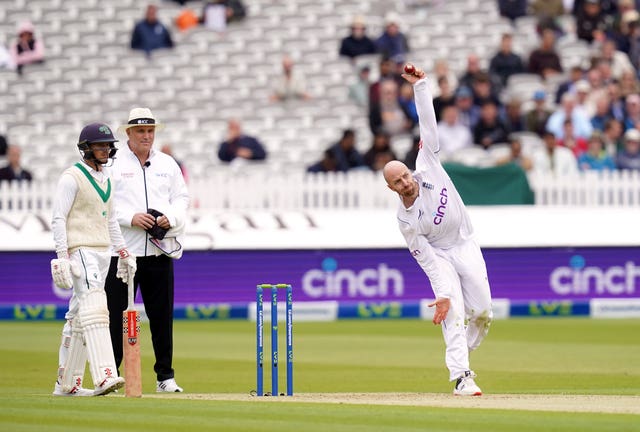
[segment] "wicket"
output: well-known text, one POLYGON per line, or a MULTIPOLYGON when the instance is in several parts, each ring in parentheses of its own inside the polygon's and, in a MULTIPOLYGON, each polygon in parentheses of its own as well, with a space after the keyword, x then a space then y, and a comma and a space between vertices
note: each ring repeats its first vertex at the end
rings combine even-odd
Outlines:
POLYGON ((293 345, 292 334, 293 330, 292 289, 291 285, 287 284, 258 284, 256 291, 256 327, 257 349, 256 361, 257 371, 257 388, 256 392, 257 396, 269 395, 263 392, 264 336, 264 317, 263 294, 264 290, 270 290, 271 294, 271 371, 272 387, 270 395, 278 397, 278 310, 277 297, 278 289, 286 289, 286 312, 285 316, 286 322, 286 346, 287 354, 286 358, 287 374, 287 396, 293 396, 293 345))

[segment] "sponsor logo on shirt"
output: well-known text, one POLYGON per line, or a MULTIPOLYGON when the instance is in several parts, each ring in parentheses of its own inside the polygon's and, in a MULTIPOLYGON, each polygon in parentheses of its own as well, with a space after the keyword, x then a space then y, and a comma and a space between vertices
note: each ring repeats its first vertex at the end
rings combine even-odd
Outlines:
POLYGON ((443 188, 440 193, 440 204, 437 209, 433 214, 433 221, 435 225, 439 225, 442 221, 442 220, 445 215, 446 206, 448 201, 447 189, 443 188))

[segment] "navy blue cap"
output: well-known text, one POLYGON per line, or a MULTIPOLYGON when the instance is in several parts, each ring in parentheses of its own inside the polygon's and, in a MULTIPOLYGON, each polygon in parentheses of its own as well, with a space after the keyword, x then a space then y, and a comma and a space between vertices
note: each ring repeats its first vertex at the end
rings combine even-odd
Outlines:
POLYGON ((456 97, 459 98, 468 98, 473 97, 473 94, 470 88, 466 86, 463 86, 459 87, 456 93, 456 97))
POLYGON ((534 92, 533 99, 536 100, 544 100, 546 99, 546 95, 545 91, 541 90, 538 90, 534 92))
POLYGON ((79 137, 79 144, 88 143, 93 143, 106 142, 110 143, 117 142, 119 141, 115 139, 110 127, 105 124, 101 123, 92 123, 85 126, 82 130, 79 137))

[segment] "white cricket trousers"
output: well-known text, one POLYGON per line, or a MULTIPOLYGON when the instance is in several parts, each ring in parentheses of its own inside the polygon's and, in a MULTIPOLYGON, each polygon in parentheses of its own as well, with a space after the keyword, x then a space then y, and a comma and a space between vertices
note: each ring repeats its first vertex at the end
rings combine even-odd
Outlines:
POLYGON ((445 362, 450 374, 450 381, 455 380, 469 370, 469 353, 477 348, 487 334, 493 315, 491 307, 491 296, 485 261, 480 248, 474 239, 469 239, 447 250, 435 249, 439 265, 446 277, 445 282, 452 287, 451 305, 446 318, 442 323, 442 330, 446 347, 445 362))

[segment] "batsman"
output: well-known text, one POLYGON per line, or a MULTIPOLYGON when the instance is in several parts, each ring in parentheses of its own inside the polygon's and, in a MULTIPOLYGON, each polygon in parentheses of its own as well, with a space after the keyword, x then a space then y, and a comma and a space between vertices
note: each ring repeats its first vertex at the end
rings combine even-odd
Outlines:
POLYGON ((73 289, 65 319, 59 353, 59 366, 53 396, 97 396, 111 393, 124 385, 124 379, 118 376, 109 333, 109 314, 104 286, 111 259, 111 245, 119 252, 118 277, 126 281, 136 270, 136 259, 129 255, 112 207, 112 187, 106 166, 115 155, 116 151, 114 135, 106 124, 93 123, 83 127, 77 144, 82 160, 63 172, 57 185, 53 209, 52 228, 57 257, 51 261, 51 272, 55 286, 65 289, 73 289), (84 389, 82 383, 87 359, 93 381, 94 390, 84 389))
POLYGON ((416 106, 419 118, 420 140, 415 172, 411 173, 406 165, 399 161, 388 162, 382 170, 388 187, 400 197, 397 213, 399 228, 412 255, 428 277, 436 300, 428 306, 435 307, 433 322, 441 325, 446 347, 445 360, 449 373, 449 381, 456 381, 453 394, 459 396, 479 396, 483 393, 474 381, 475 373, 470 369, 469 354, 478 347, 488 332, 492 318, 491 297, 485 262, 481 250, 473 236, 473 229, 467 211, 459 194, 440 162, 437 126, 432 97, 425 72, 408 64, 402 77, 413 85, 416 106))

